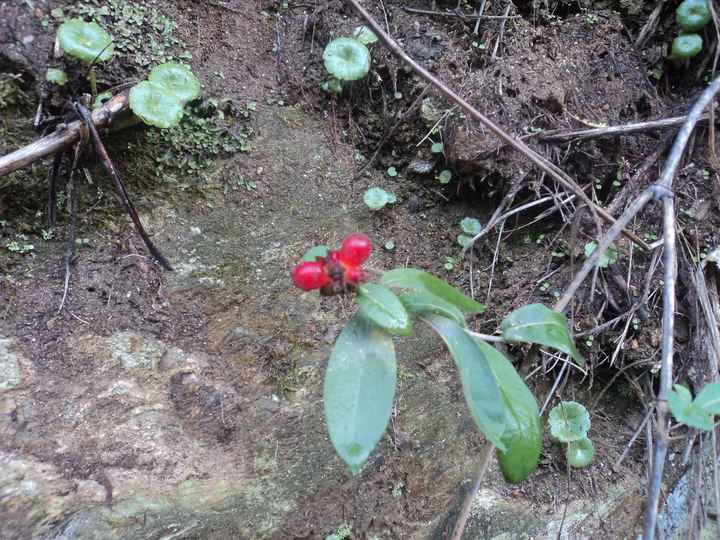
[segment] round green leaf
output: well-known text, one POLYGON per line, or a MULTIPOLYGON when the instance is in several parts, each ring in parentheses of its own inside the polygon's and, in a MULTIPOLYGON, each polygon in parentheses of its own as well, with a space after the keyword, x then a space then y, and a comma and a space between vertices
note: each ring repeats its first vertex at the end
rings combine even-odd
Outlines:
POLYGON ((678 23, 685 32, 694 32, 701 29, 711 20, 712 16, 706 0, 685 0, 680 4, 676 10, 676 18, 678 23))
POLYGON ((435 154, 439 154, 444 152, 444 144, 442 143, 433 143, 431 146, 431 153, 435 154))
POLYGON ((183 103, 173 94, 168 93, 165 88, 157 86, 148 81, 142 81, 132 88, 129 95, 129 105, 133 112, 146 123, 161 128, 167 128, 177 126, 183 116, 183 103))
POLYGON ((326 245, 320 245, 312 248, 307 251, 303 256, 301 260, 304 261, 316 261, 317 257, 323 258, 327 256, 329 249, 326 245))
POLYGON ((391 415, 396 383, 396 362, 392 337, 364 317, 356 315, 345 327, 338 338, 331 354, 325 374, 323 400, 327 427, 334 448, 350 469, 353 474, 357 474, 384 433, 391 415))
POLYGON ((585 438, 590 427, 590 417, 588 411, 582 404, 572 401, 562 401, 551 410, 549 414, 548 420, 551 430, 551 435, 561 442, 567 443, 585 438))
POLYGON ((438 178, 441 184, 447 184, 451 181, 452 177, 452 174, 450 170, 445 169, 439 173, 438 178))
POLYGON ((176 96, 183 104, 193 100, 200 96, 201 88, 200 82, 193 72, 190 67, 185 64, 172 62, 158 65, 152 69, 148 78, 149 81, 157 86, 165 89, 176 96))
POLYGON ((340 37, 330 42, 326 47, 323 54, 324 65, 329 73, 338 79, 349 81, 361 79, 366 76, 369 71, 370 65, 370 54, 366 46, 356 39, 340 37))
POLYGON ((506 451, 497 450, 496 455, 504 477, 509 483, 518 483, 526 479, 538 466, 542 445, 542 431, 537 403, 534 396, 513 366, 500 352, 490 345, 478 339, 474 340, 484 355, 499 387, 506 410, 505 429, 502 435, 502 440, 506 447, 506 451))
POLYGON ((357 300, 361 308, 361 313, 383 329, 394 334, 407 335, 411 334, 411 321, 407 312, 397 296, 388 288, 375 283, 367 283, 359 286, 357 300))
POLYGON ((397 172, 396 168, 393 166, 392 166, 388 168, 387 171, 388 176, 392 177, 396 177, 398 173, 397 172))
MULTIPOLYGON (((714 425, 712 414, 707 410, 703 409, 698 403, 702 404, 706 398, 701 399, 702 391, 693 403, 691 392, 684 386, 676 383, 673 388, 668 393, 667 400, 669 408, 673 416, 677 421, 690 427, 710 431, 713 429, 714 425)), ((712 408, 713 404, 712 402, 705 403, 712 408)))
POLYGON ((372 187, 364 192, 363 199, 364 203, 372 210, 379 210, 386 206, 389 202, 388 192, 381 188, 377 187, 372 187))
MULTIPOLYGON (((618 253, 616 248, 612 243, 608 248, 599 258, 597 263, 600 268, 607 268, 610 264, 614 264, 618 258, 618 253)), ((592 241, 585 244, 584 249, 585 257, 589 259, 597 247, 597 242, 592 241)))
POLYGON ((63 70, 56 68, 48 68, 46 75, 46 81, 62 86, 67 83, 68 79, 66 74, 63 70))
POLYGON ((451 320, 437 315, 429 315, 423 318, 442 338, 449 350, 458 368, 467 405, 479 429, 492 444, 502 451, 508 450, 502 436, 506 427, 506 414, 505 405, 493 373, 489 368, 486 356, 473 339, 466 333, 464 329, 451 320))
POLYGON ((69 55, 86 63, 90 63, 96 60, 101 61, 108 61, 113 56, 113 48, 111 36, 95 22, 86 22, 79 18, 74 18, 61 24, 57 34, 60 47, 69 55))
POLYGON ((475 218, 466 217, 461 220, 460 225, 461 228, 466 234, 474 236, 478 234, 482 230, 482 226, 479 220, 475 218))
POLYGON ((471 242, 473 237, 465 234, 460 234, 462 235, 458 235, 456 240, 459 245, 464 248, 465 247, 471 242))
POLYGON ((688 34, 679 36, 673 40, 672 46, 671 57, 681 60, 689 59, 695 57, 701 52, 703 43, 700 35, 696 34, 688 34))
POLYGON ((422 270, 411 268, 398 268, 393 270, 386 272, 381 279, 382 284, 390 287, 427 292, 454 305, 467 314, 477 314, 481 313, 485 310, 485 306, 468 297, 450 285, 438 278, 422 270))
POLYGON ((113 96, 112 92, 108 91, 101 93, 97 95, 93 103, 92 108, 97 109, 103 106, 105 102, 109 101, 113 96))
POLYGON ((551 347, 570 355, 581 366, 585 364, 585 360, 580 354, 571 338, 566 319, 564 315, 555 312, 541 304, 530 304, 522 307, 508 315, 503 321, 501 325, 504 340, 511 342, 519 342, 534 343, 551 347))
POLYGON ((569 465, 575 468, 584 468, 590 465, 595 455, 595 450, 591 440, 586 437, 569 443, 566 452, 566 458, 569 465))
POLYGON ((365 45, 369 45, 377 42, 378 39, 374 32, 368 27, 363 25, 356 28, 353 33, 354 38, 361 42, 361 43, 365 45))

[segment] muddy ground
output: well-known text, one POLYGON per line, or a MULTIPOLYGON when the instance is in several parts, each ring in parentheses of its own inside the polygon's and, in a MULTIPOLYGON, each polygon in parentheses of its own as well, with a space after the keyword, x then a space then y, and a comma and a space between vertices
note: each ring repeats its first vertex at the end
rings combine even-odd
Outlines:
MULTIPOLYGON (((545 204, 514 216, 463 259, 456 239, 466 215, 485 223, 506 194, 514 191, 516 205, 561 192, 526 161, 458 112, 379 45, 373 46, 373 72, 336 100, 323 91, 322 49, 332 37, 349 34, 361 21, 345 2, 224 1, 220 2, 74 3, 50 2, 0 3, 0 89, 0 154, 35 139, 32 123, 39 94, 60 115, 68 93, 83 88, 80 79, 62 94, 40 82, 51 59, 53 33, 62 18, 84 14, 122 32, 124 50, 102 73, 104 87, 143 75, 151 61, 182 54, 203 80, 205 102, 192 113, 219 128, 196 146, 199 163, 178 165, 188 140, 136 127, 106 137, 146 227, 176 269, 166 273, 150 257, 112 194, 111 183, 93 158, 87 160, 69 295, 61 311, 68 209, 61 205, 57 227, 47 228, 47 161, 0 179, 0 488, 1 538, 446 538, 475 472, 483 442, 464 406, 459 380, 445 351, 426 333, 400 342, 400 391, 389 431, 359 478, 352 478, 333 453, 322 420, 322 377, 329 349, 353 309, 352 301, 300 293, 290 285, 289 270, 306 249, 317 244, 337 245, 348 232, 365 231, 376 245, 370 265, 379 271, 406 265, 430 270, 489 305, 472 326, 491 334, 508 312, 528 302, 554 303, 595 234, 591 221, 572 222, 573 202, 544 217, 545 204), (361 194, 374 184, 397 193, 399 203, 374 213, 364 206, 361 194), (444 154, 433 154, 428 136, 444 145, 444 154), (445 186, 436 179, 447 168, 454 180, 445 186), (169 38, 167 20, 177 24, 169 38)), ((575 143, 549 144, 539 140, 545 130, 595 127, 681 114, 705 77, 673 67, 661 58, 671 27, 665 22, 641 49, 632 42, 649 16, 650 6, 607 2, 510 5, 507 22, 484 18, 476 33, 474 20, 404 11, 405 2, 364 2, 404 48, 482 111, 564 169, 615 215, 655 177, 659 164, 645 161, 668 135, 658 132, 575 143)), ((640 531, 646 468, 644 431, 615 467, 651 403, 659 339, 660 281, 656 274, 640 315, 578 342, 592 366, 585 375, 573 370, 560 386, 559 396, 591 405, 596 462, 568 478, 562 450, 546 440, 539 470, 520 486, 505 485, 495 463, 474 507, 467 538, 630 538, 640 531)), ((703 127, 675 184, 682 232, 681 299, 678 321, 677 378, 698 381, 694 299, 688 291, 687 268, 718 245, 717 171, 707 162, 707 135, 703 127)), ((585 288, 573 310, 573 330, 583 333, 626 312, 642 295, 651 258, 621 239, 616 263, 604 270, 592 302, 585 288)), ((529 362, 521 348, 509 350, 542 404, 561 366, 546 355, 529 362)), ((634 223, 634 230, 649 243, 661 235, 660 213, 653 206, 634 223)), ((670 453, 671 479, 681 472, 685 438, 680 437, 670 453)), ((486 14, 504 15, 506 4, 488 2, 486 14)), ((436 10, 454 9, 454 2, 437 2, 436 10)), ((414 7, 433 10, 430 0, 414 7)))

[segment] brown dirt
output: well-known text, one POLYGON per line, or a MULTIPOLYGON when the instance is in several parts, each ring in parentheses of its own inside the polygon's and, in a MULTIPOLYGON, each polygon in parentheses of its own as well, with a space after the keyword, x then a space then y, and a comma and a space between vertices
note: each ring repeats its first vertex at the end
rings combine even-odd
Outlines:
MULTIPOLYGON (((367 160, 384 134, 420 95, 425 86, 378 45, 373 50, 375 76, 354 85, 348 97, 332 102, 321 90, 323 45, 361 23, 343 2, 297 3, 278 13, 280 2, 235 0, 221 3, 152 3, 178 22, 178 33, 193 52, 192 64, 204 82, 206 95, 259 104, 251 153, 220 164, 206 193, 172 194, 173 207, 154 191, 126 165, 126 175, 156 241, 181 266, 202 250, 183 227, 202 222, 206 233, 220 237, 226 228, 237 234, 220 253, 212 252, 223 289, 206 289, 166 275, 150 260, 111 200, 101 200, 102 215, 83 214, 80 234, 91 241, 78 252, 67 309, 57 313, 62 290, 63 225, 54 240, 42 241, 43 186, 0 191, 1 244, 22 233, 38 246, 33 254, 3 253, 0 262, 0 328, 28 350, 38 381, 29 401, 15 409, 14 437, 0 441, 1 450, 24 453, 62 469, 70 481, 92 478, 104 486, 108 502, 114 496, 105 469, 155 470, 159 466, 128 448, 104 448, 89 435, 87 445, 60 453, 53 444, 35 445, 38 437, 53 441, 73 420, 57 421, 49 412, 108 373, 94 363, 93 339, 129 329, 176 347, 204 352, 214 359, 199 382, 175 374, 168 383, 168 397, 188 432, 202 445, 237 446, 237 461, 259 454, 263 441, 247 441, 246 433, 280 441, 279 466, 291 466, 316 434, 288 406, 280 413, 257 404, 274 391, 319 401, 318 375, 297 377, 297 351, 318 351, 332 342, 347 312, 332 299, 313 306, 324 318, 305 320, 284 277, 291 261, 314 242, 337 242, 349 227, 360 224, 380 246, 391 238, 398 247, 392 252, 378 249, 372 264, 384 269, 406 264, 427 269, 484 299, 492 278, 488 312, 475 322, 490 334, 510 310, 535 300, 549 304, 571 276, 568 254, 582 258, 583 245, 595 236, 592 227, 582 226, 575 244, 557 216, 511 235, 509 231, 529 222, 537 212, 525 213, 509 224, 492 274, 496 235, 461 262, 455 241, 462 216, 486 218, 509 187, 525 181, 517 200, 554 191, 519 155, 497 147, 497 139, 455 114, 442 124, 446 158, 430 155, 429 144, 415 146, 430 128, 418 112, 403 121, 368 172, 350 184, 349 180, 363 163, 350 161, 359 153, 367 160), (366 187, 379 184, 399 194, 399 206, 370 215, 356 202, 366 187), (418 175, 407 164, 416 159, 434 161, 434 173, 449 166, 462 181, 443 188, 431 175, 418 175), (240 175, 255 179, 256 191, 221 191, 240 175), (308 219, 306 207, 318 200, 324 209, 308 219), (458 260, 453 271, 444 270, 445 256, 458 260), (23 439, 24 421, 33 427, 33 437, 23 439), (393 179, 383 173, 390 165, 401 173, 393 179), (285 306, 266 313, 268 304, 285 302, 285 306), (319 162, 308 157, 321 145, 319 162), (278 322, 274 315, 283 312, 289 321, 278 322)), ((521 18, 507 28, 497 62, 489 58, 499 33, 499 21, 485 22, 478 37, 467 22, 405 13, 400 2, 386 1, 391 33, 412 54, 515 135, 527 135, 530 129, 580 128, 592 123, 619 123, 674 113, 671 97, 659 95, 639 51, 634 50, 619 15, 597 10, 595 23, 573 12, 542 26, 521 18)), ((344 479, 328 464, 322 472, 336 475, 303 493, 303 508, 284 516, 276 537, 318 538, 351 521, 357 537, 444 537, 463 495, 460 487, 482 442, 463 409, 461 390, 447 359, 434 352, 405 359, 408 372, 437 387, 438 405, 411 396, 423 386, 411 380, 402 390, 407 400, 398 407, 397 430, 359 480, 344 479), (463 441, 468 459, 463 464, 443 462, 430 428, 420 435, 414 417, 435 406, 457 410, 456 426, 434 426, 437 433, 463 441), (402 497, 392 493, 401 484, 402 497)), ((637 444, 617 472, 609 470, 643 417, 637 387, 647 392, 647 370, 635 370, 615 381, 594 412, 591 436, 602 459, 567 482, 562 451, 547 441, 539 471, 519 487, 507 486, 501 493, 535 511, 578 497, 603 497, 624 478, 643 476, 643 445, 637 444)), ((645 135, 575 145, 535 145, 581 182, 598 183, 597 200, 609 205, 618 191, 612 180, 625 184, 659 140, 645 135)), ((717 173, 703 159, 704 132, 696 138, 697 152, 675 182, 685 246, 705 252, 719 243, 717 173)), ((631 329, 617 366, 606 365, 621 327, 599 335, 585 352, 597 368, 587 380, 574 376, 561 392, 564 398, 590 403, 619 366, 650 357, 657 348, 659 303, 655 294, 640 327, 631 329)), ((28 93, 43 70, 51 44, 39 22, 57 3, 34 9, 3 5, 0 46, 8 44, 0 70, 25 74, 28 93), (36 38, 28 51, 17 48, 27 34, 36 38)), ((608 271, 607 289, 623 310, 640 292, 650 260, 620 241, 620 262, 608 271), (623 291, 609 276, 625 276, 633 260, 629 291, 623 291)), ((574 329, 584 331, 618 314, 602 298, 578 303, 574 329)), ((520 363, 536 395, 544 397, 557 371, 520 363)), ((637 507, 607 526, 607 537, 628 537, 637 531, 637 507)), ((642 234, 660 232, 659 212, 652 208, 635 225, 642 234)), ((677 359, 682 374, 691 368, 690 337, 681 338, 677 359)), ((239 524, 237 530, 206 531, 206 537, 248 534, 239 524)), ((427 102, 442 112, 450 108, 430 89, 427 102)), ((688 317, 694 308, 682 303, 681 312, 688 317)), ((383 11, 373 5, 373 15, 384 21, 383 11)), ((31 174, 43 175, 44 165, 37 165, 31 174)), ((491 13, 501 14, 502 6, 493 4, 491 13)))

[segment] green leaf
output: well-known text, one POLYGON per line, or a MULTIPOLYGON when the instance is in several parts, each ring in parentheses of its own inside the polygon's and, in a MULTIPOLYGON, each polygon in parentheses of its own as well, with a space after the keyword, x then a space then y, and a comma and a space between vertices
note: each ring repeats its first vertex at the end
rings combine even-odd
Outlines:
POLYGON ((461 229, 468 235, 474 236, 481 232, 482 226, 479 220, 475 218, 466 217, 461 220, 460 225, 461 229))
POLYGON ((319 245, 309 249, 303 256, 301 260, 304 261, 315 261, 319 257, 323 258, 327 256, 329 249, 326 245, 319 245))
POLYGON ((357 300, 362 313, 380 327, 394 334, 407 335, 411 334, 411 321, 407 312, 398 298, 390 289, 375 283, 369 283, 359 286, 357 300))
POLYGON ((712 430, 714 426, 712 415, 692 402, 692 396, 689 390, 685 387, 676 383, 668 394, 667 401, 671 412, 676 421, 691 427, 708 431, 712 430))
POLYGON ((569 443, 566 452, 566 458, 569 465, 575 468, 584 468, 590 465, 594 458, 595 454, 595 449, 590 439, 586 437, 569 443))
POLYGON ((468 297, 450 285, 429 273, 417 269, 409 268, 399 268, 386 272, 380 281, 386 286, 427 292, 454 305, 467 314, 477 314, 481 313, 485 310, 485 306, 468 297))
POLYGON ((449 170, 445 169, 439 173, 438 178, 441 184, 447 184, 451 181, 452 177, 452 172, 449 170))
POLYGON ((463 327, 467 326, 463 313, 453 304, 445 301, 432 294, 425 291, 413 291, 403 293, 399 296, 400 300, 411 317, 416 317, 433 314, 440 315, 452 320, 457 324, 463 327))
POLYGON ((497 450, 496 455, 505 479, 511 483, 520 483, 537 469, 542 445, 542 431, 537 403, 534 396, 508 359, 493 347, 478 339, 474 340, 484 355, 499 387, 506 410, 505 429, 502 435, 502 440, 506 447, 506 451, 497 450))
POLYGON ((431 153, 435 154, 439 154, 444 152, 444 144, 442 143, 433 143, 431 146, 431 153))
POLYGON ((585 360, 575 346, 570 334, 565 316, 555 312, 541 304, 532 304, 521 307, 507 316, 501 324, 503 338, 509 342, 528 342, 551 347, 570 355, 581 366, 585 366, 585 360))
POLYGON ((384 433, 391 415, 396 383, 396 362, 392 337, 362 316, 356 315, 345 327, 338 338, 331 354, 325 375, 323 399, 327 426, 332 443, 339 455, 348 466, 353 474, 357 474, 384 433))
POLYGON ((113 45, 111 36, 95 22, 86 22, 80 18, 75 18, 62 23, 58 30, 57 37, 60 47, 69 55, 86 63, 109 60, 113 54, 113 45))
POLYGON ((129 105, 132 111, 147 124, 162 128, 168 128, 178 125, 184 114, 182 102, 173 94, 162 87, 157 86, 148 81, 142 81, 131 89, 129 95, 129 105))
POLYGON ((66 73, 62 69, 54 68, 48 68, 46 74, 46 81, 62 86, 66 84, 68 80, 66 73))
POLYGON ((379 210, 386 206, 390 201, 389 193, 383 189, 378 187, 372 187, 364 192, 363 199, 364 203, 372 210, 379 210))
POLYGON ((333 40, 325 47, 323 54, 323 59, 325 67, 329 73, 339 80, 348 81, 361 79, 366 76, 370 68, 371 59, 370 54, 366 46, 359 41, 352 38, 341 37, 333 40))
POLYGON ((163 88, 168 92, 174 95, 184 104, 199 97, 201 92, 201 84, 197 77, 189 66, 185 64, 174 62, 169 62, 155 66, 151 71, 148 77, 148 81, 158 86, 163 88))
POLYGON ((363 25, 355 28, 353 35, 356 39, 365 45, 369 45, 377 42, 378 39, 374 32, 368 27, 363 25))
POLYGON ((709 414, 714 415, 720 414, 720 380, 719 382, 715 382, 705 385, 695 399, 694 405, 709 414))
POLYGON ((548 420, 551 430, 551 435, 556 439, 562 442, 566 443, 579 440, 587 436, 590 426, 590 417, 588 411, 582 404, 572 401, 562 401, 551 410, 549 414, 548 420))
POLYGON ((388 176, 393 177, 397 176, 398 173, 397 172, 396 168, 393 166, 392 166, 388 168, 387 171, 388 176))
POLYGON ((502 436, 505 429, 506 413, 504 402, 494 376, 488 364, 487 358, 474 340, 458 325, 454 321, 438 315, 429 315, 423 318, 442 338, 446 344, 458 368, 466 401, 472 416, 481 431, 489 441, 502 451, 508 450, 502 436))
POLYGON ((460 246, 465 247, 471 242, 473 237, 465 234, 461 234, 457 236, 457 242, 460 246))
MULTIPOLYGON (((618 252, 613 243, 608 248, 599 258, 597 263, 600 268, 607 268, 610 264, 614 264, 618 258, 618 252)), ((589 259, 597 247, 597 243, 593 241, 588 243, 584 246, 585 257, 589 259)))

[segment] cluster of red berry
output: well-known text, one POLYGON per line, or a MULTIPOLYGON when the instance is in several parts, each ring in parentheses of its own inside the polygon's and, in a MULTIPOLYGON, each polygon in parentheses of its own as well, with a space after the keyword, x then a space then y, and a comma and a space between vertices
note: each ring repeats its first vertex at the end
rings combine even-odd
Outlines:
POLYGON ((357 285, 367 279, 367 272, 360 267, 368 258, 372 250, 372 245, 367 235, 356 233, 348 236, 343 242, 340 251, 329 251, 325 257, 317 257, 315 261, 303 261, 292 270, 292 278, 296 286, 306 291, 320 289, 321 295, 329 295, 342 294, 354 290, 357 285))

